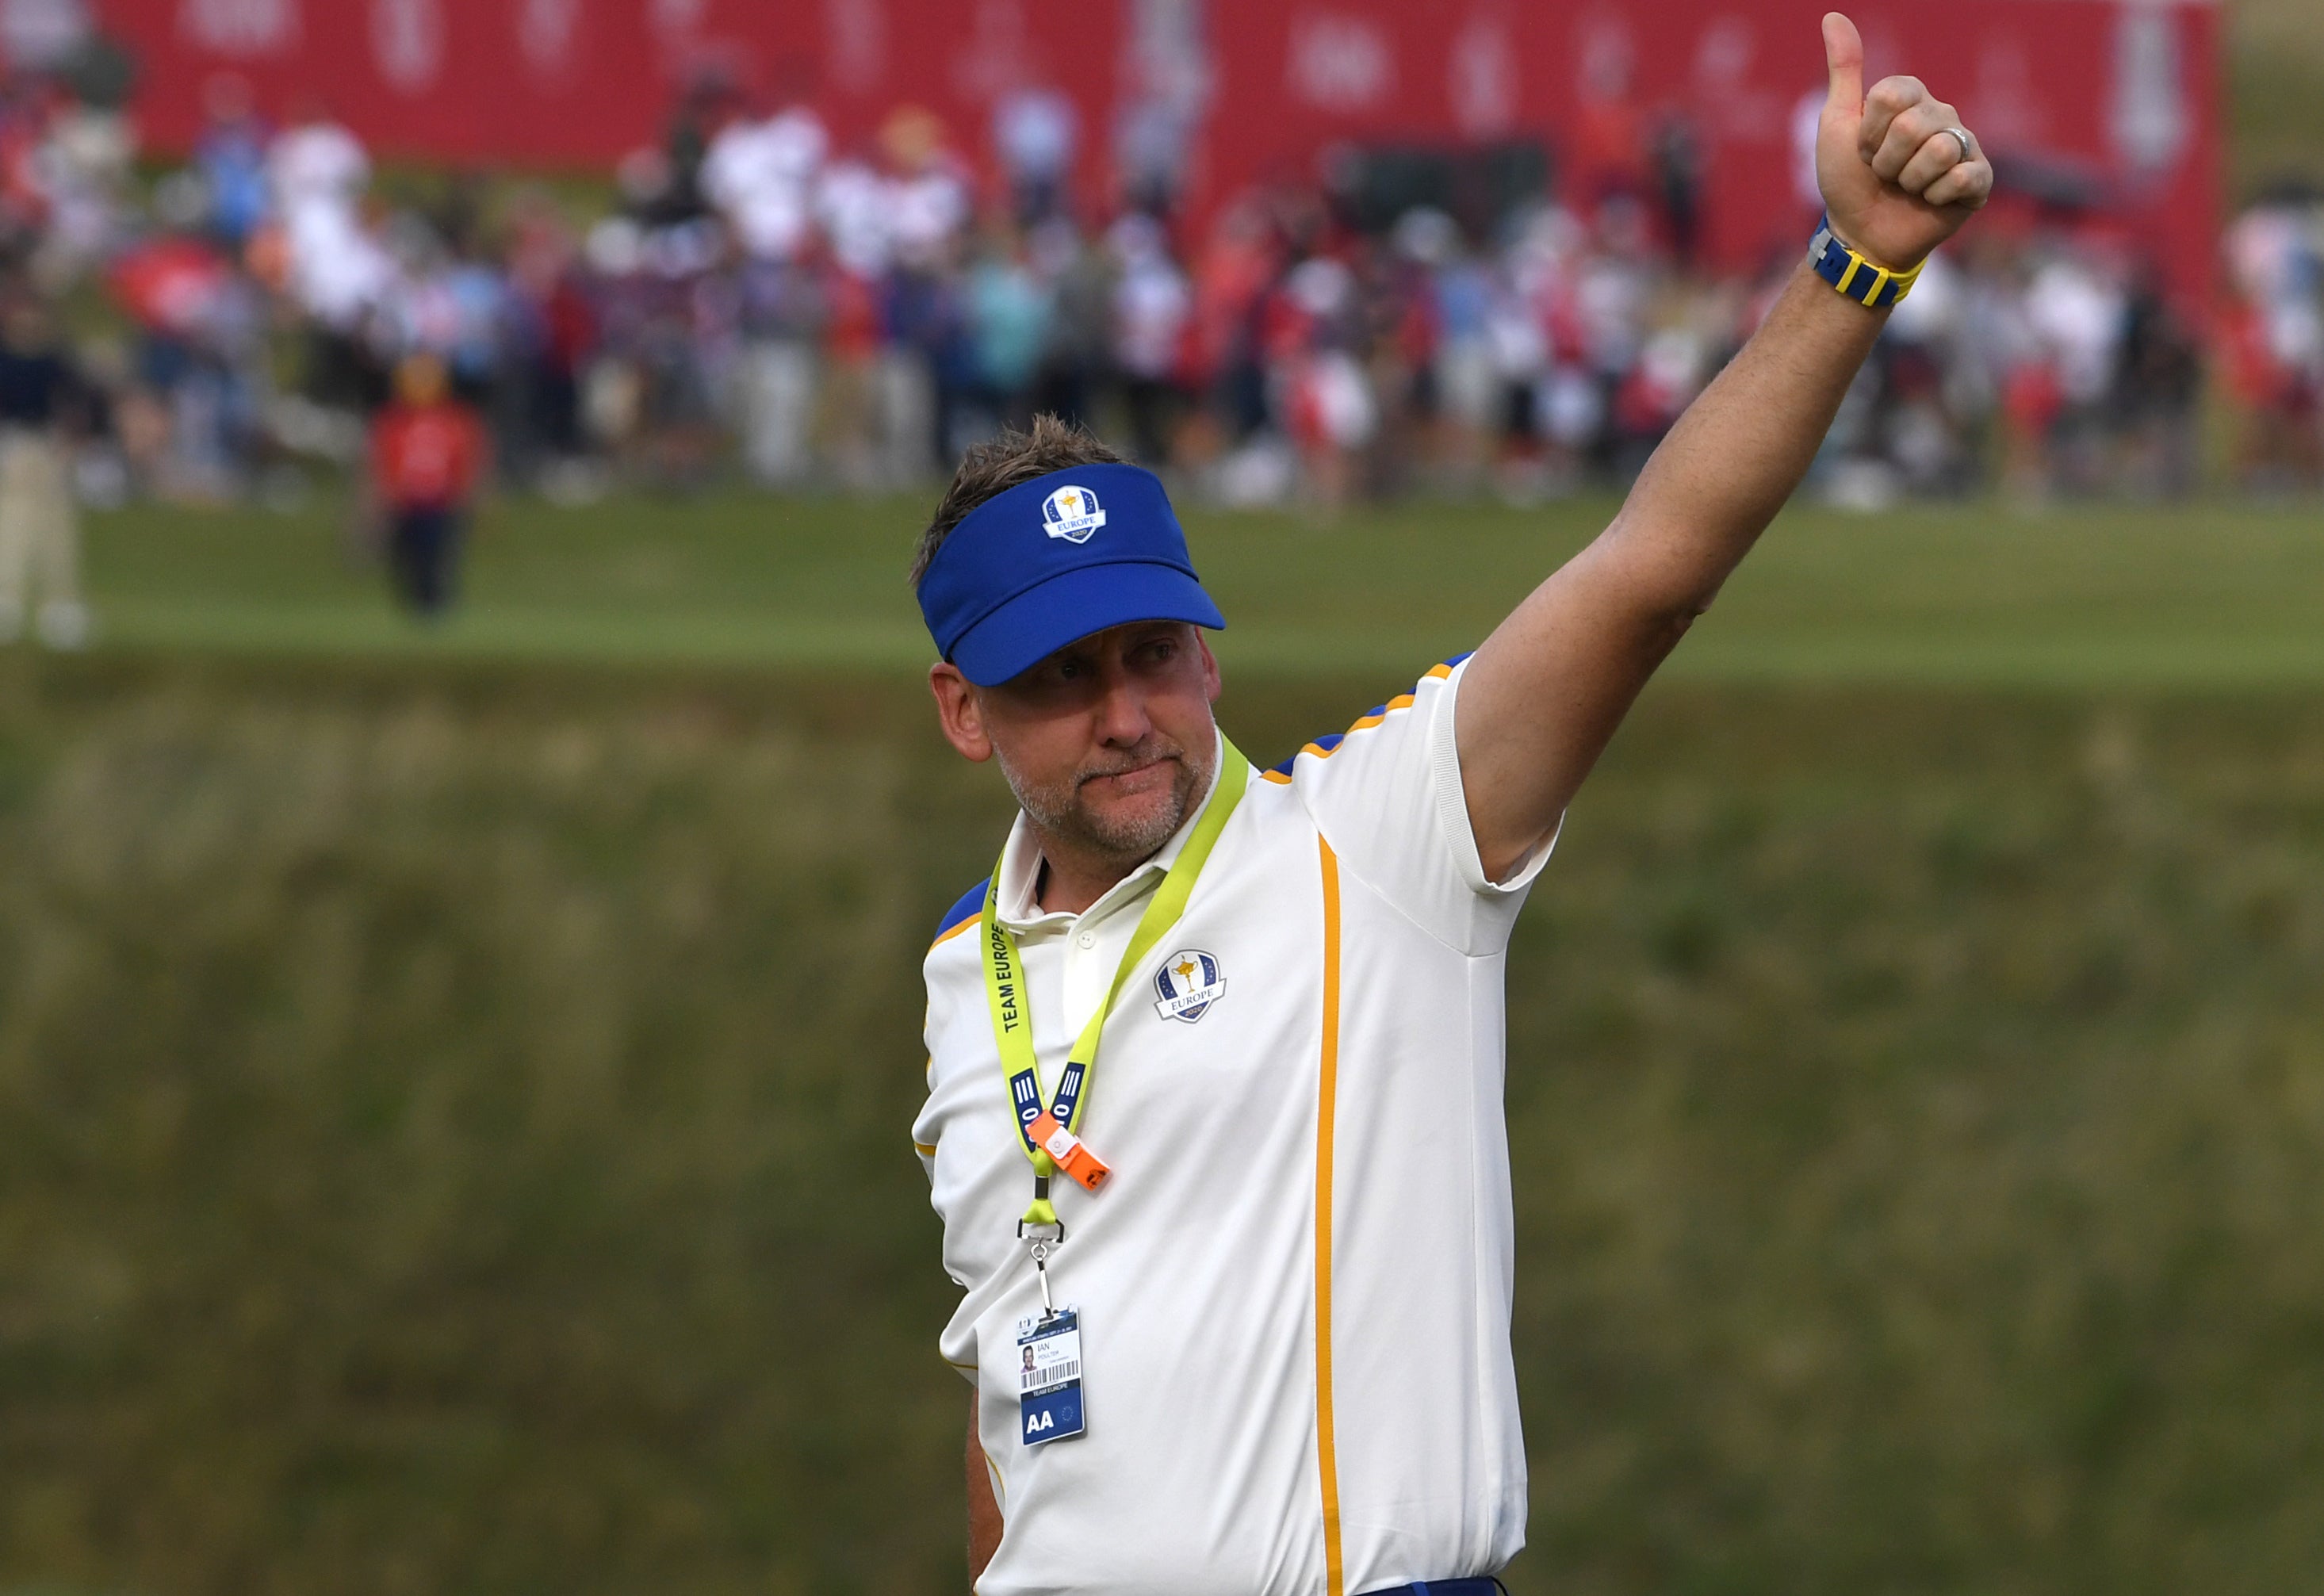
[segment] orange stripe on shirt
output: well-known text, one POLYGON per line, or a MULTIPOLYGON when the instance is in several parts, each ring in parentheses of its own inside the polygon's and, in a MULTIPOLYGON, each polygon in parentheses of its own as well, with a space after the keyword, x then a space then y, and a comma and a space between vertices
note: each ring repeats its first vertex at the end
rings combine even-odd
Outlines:
POLYGON ((1317 1447, 1328 1596, 1343 1596, 1344 1582, 1333 1389, 1332 1273, 1336 1084, 1340 1021, 1341 903, 1338 863, 1333 851, 1319 831, 1318 843, 1323 888, 1323 976, 1316 1140, 1314 1246, 1317 1447))
MULTIPOLYGON (((1406 693, 1393 697, 1381 706, 1379 712, 1360 716, 1349 726, 1347 735, 1384 724, 1390 714, 1412 707, 1416 701, 1416 694, 1406 693)), ((1301 747, 1300 755, 1312 755, 1319 759, 1329 759, 1343 743, 1328 749, 1312 742, 1301 747)), ((1423 680, 1450 678, 1453 667, 1439 663, 1425 673, 1423 680)), ((1268 770, 1260 772, 1262 778, 1281 784, 1291 784, 1292 779, 1288 774, 1268 770)))
POLYGON ((964 932, 982 924, 981 917, 972 915, 940 933, 930 946, 939 946, 964 932))

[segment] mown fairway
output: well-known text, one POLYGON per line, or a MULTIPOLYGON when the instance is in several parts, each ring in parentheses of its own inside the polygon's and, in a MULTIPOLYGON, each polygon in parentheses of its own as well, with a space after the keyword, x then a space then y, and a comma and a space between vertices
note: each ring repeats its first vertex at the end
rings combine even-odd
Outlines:
MULTIPOLYGON (((389 614, 372 574, 350 567, 333 515, 133 511, 97 522, 92 556, 106 633, 117 646, 351 657, 388 655, 917 672, 930 654, 901 571, 927 506, 912 503, 793 502, 722 496, 671 503, 623 498, 579 512, 518 503, 486 512, 474 546, 470 607, 438 635, 422 634, 389 614)), ((1868 517, 1806 508, 1785 515, 1670 669, 1674 678, 2163 687, 2324 681, 2324 516, 2315 508, 2079 506, 2036 516, 1981 504, 1868 517)), ((1523 592, 1606 522, 1613 503, 1587 499, 1526 512, 1483 506, 1366 512, 1326 527, 1286 515, 1190 515, 1194 556, 1231 623, 1220 653, 1239 674, 1393 683, 1477 642, 1523 592)))
MULTIPOLYGON (((933 1351, 953 1296, 905 1130, 919 1093, 918 957, 937 910, 985 869, 1008 813, 996 783, 950 758, 927 726, 900 558, 908 510, 628 502, 576 516, 511 510, 485 534, 472 612, 439 638, 412 637, 337 562, 325 518, 125 515, 100 524, 92 562, 109 646, 83 660, 0 654, 0 1591, 64 1593, 957 1591, 963 1388, 933 1351)), ((1512 957, 1510 1098, 1522 1236, 1517 1337, 1534 1474, 1533 1545, 1508 1578, 1525 1592, 2279 1592, 2311 1585, 2324 1546, 2324 528, 2292 512, 2080 512, 2029 521, 1983 510, 1868 520, 1796 516, 1681 652, 1577 807, 1512 957)), ((1196 549, 1230 607, 1228 726, 1268 761, 1461 647, 1601 513, 1416 512, 1318 530, 1291 521, 1205 521, 1196 549)))

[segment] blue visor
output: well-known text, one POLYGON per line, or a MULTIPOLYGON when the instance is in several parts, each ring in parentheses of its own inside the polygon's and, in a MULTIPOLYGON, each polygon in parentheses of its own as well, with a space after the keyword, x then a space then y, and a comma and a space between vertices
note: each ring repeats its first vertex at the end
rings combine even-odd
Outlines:
POLYGON ((1166 620, 1222 629, 1225 622, 1194 575, 1180 528, 1160 482, 1150 471, 1121 463, 1072 467, 1019 484, 979 505, 950 533, 924 575, 917 595, 938 651, 977 686, 1001 685, 1078 639, 1130 622, 1166 620))

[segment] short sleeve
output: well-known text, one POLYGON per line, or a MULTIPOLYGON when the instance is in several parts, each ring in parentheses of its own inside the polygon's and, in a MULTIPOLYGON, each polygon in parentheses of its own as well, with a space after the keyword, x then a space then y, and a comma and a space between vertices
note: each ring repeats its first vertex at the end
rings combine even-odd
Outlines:
POLYGON ((1444 944, 1473 955, 1497 953, 1505 946, 1524 898, 1553 849, 1554 835, 1505 882, 1487 879, 1471 826, 1455 735, 1455 708, 1468 656, 1433 668, 1410 689, 1358 718, 1347 732, 1311 742, 1266 779, 1292 785, 1342 863, 1390 904, 1444 944))

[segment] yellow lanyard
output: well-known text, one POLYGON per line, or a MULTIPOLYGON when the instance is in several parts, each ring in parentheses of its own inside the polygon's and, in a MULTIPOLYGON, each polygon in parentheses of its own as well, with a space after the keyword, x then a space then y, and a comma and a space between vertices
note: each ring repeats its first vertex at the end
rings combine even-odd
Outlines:
POLYGON ((1146 908, 1116 971, 1106 997, 1074 1044, 1054 1099, 1045 1106, 1032 1036, 1029 1002, 1016 941, 997 919, 998 865, 988 888, 982 916, 988 998, 994 1034, 1023 1149, 1034 1167, 1035 1195, 1019 1225, 1061 1228, 1047 1193, 1049 1179, 1058 1167, 1093 1191, 1109 1172, 1081 1143, 1077 1135, 1104 1025, 1128 976, 1182 916, 1197 878, 1247 786, 1250 766, 1231 742, 1222 738, 1221 766, 1210 803, 1146 908))

